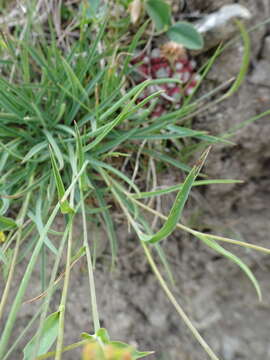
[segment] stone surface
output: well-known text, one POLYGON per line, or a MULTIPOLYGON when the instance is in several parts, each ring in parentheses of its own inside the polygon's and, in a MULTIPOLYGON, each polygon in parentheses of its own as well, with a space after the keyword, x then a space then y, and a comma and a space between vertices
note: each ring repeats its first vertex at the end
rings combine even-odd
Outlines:
POLYGON ((270 61, 268 60, 260 60, 256 65, 256 67, 251 77, 250 78, 250 82, 257 85, 268 86, 269 88, 270 84, 270 75, 269 77, 270 71, 270 61))
POLYGON ((264 41, 264 45, 263 50, 262 57, 269 62, 270 62, 270 36, 266 36, 268 37, 265 37, 264 41))

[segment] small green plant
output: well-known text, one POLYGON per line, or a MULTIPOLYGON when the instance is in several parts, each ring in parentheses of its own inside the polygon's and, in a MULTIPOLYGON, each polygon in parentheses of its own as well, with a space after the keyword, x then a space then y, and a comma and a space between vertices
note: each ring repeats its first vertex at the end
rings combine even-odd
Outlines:
POLYGON ((153 353, 154 352, 142 352, 138 351, 128 344, 118 341, 111 341, 108 333, 106 329, 100 328, 98 332, 94 335, 91 335, 84 333, 81 336, 87 340, 83 350, 82 360, 134 360, 143 358, 153 353))
POLYGON ((164 0, 133 0, 130 4, 130 10, 131 18, 133 22, 137 22, 142 11, 145 10, 155 25, 156 30, 160 34, 165 33, 169 39, 183 46, 188 49, 197 50, 203 48, 203 39, 201 35, 192 24, 182 21, 172 24, 172 19, 171 8, 169 4, 164 0))
MULTIPOLYGON (((83 360, 90 360, 93 352, 96 360, 132 360, 147 356, 150 352, 139 352, 127 344, 111 341, 106 330, 100 327, 99 310, 97 306, 93 265, 96 261, 95 246, 89 239, 87 223, 94 229, 98 224, 105 224, 111 251, 111 267, 115 268, 118 251, 117 233, 113 219, 112 207, 116 203, 138 236, 138 240, 161 286, 180 316, 212 360, 218 359, 196 329, 175 298, 170 288, 170 281, 164 279, 154 261, 152 253, 156 253, 167 272, 168 278, 173 279, 161 242, 177 228, 189 233, 216 251, 239 265, 252 282, 260 299, 260 287, 250 269, 236 256, 223 248, 219 243, 227 242, 270 254, 270 250, 256 245, 200 232, 180 223, 183 209, 194 186, 203 186, 214 183, 232 183, 236 180, 213 180, 202 178, 201 170, 209 151, 209 146, 219 142, 231 143, 228 139, 238 129, 230 129, 227 134, 216 137, 204 132, 190 129, 186 123, 196 112, 206 110, 212 103, 205 104, 205 99, 212 96, 213 92, 194 99, 194 93, 186 97, 181 108, 155 119, 150 116, 145 106, 152 98, 158 98, 160 90, 141 101, 137 99, 147 86, 171 82, 176 83, 175 79, 148 80, 141 84, 127 88, 126 79, 130 73, 130 57, 141 40, 145 26, 141 27, 136 35, 122 51, 127 54, 119 67, 114 61, 118 54, 116 44, 107 40, 110 25, 108 18, 102 16, 91 19, 83 6, 78 11, 76 22, 72 25, 79 35, 75 40, 68 39, 66 44, 59 46, 52 19, 48 21, 50 31, 45 26, 42 30, 31 21, 33 13, 30 6, 27 27, 20 40, 8 36, 2 37, 6 47, 8 60, 3 63, 0 85, 0 195, 0 259, 5 279, 5 285, 0 304, 0 319, 6 318, 0 338, 0 359, 4 360, 13 359, 13 353, 30 329, 35 326, 35 334, 24 347, 24 360, 61 359, 63 352, 79 347, 84 347, 83 360), (89 323, 93 328, 94 335, 82 334, 83 340, 64 347, 64 332, 71 270, 74 264, 84 257, 87 261, 89 288, 89 323), (146 179, 150 159, 158 166, 172 166, 186 174, 185 181, 165 189, 148 191, 145 186, 136 184, 137 168, 146 179), (24 301, 29 283, 38 265, 40 276, 40 306, 29 323, 18 337, 11 343, 18 315, 24 301), (183 153, 165 154, 168 141, 181 145, 182 139, 189 140, 193 149, 192 156, 206 149, 192 168, 182 161, 183 153), (143 200, 172 192, 178 192, 168 217, 148 205, 143 200), (63 258, 65 265, 61 297, 57 311, 51 313, 50 306, 53 295, 62 278, 56 277, 63 258), (25 269, 14 298, 10 299, 10 290, 18 264, 25 264, 25 269), (152 229, 145 217, 145 211, 165 221, 160 230, 152 229), (74 240, 73 229, 77 218, 82 219, 82 237, 74 240), (65 227, 62 232, 54 226, 57 215, 63 219, 65 227), (122 173, 121 168, 127 160, 131 170, 122 173), (49 268, 47 260, 50 255, 53 266, 49 268), (12 305, 6 314, 6 305, 9 300, 12 305), (141 158, 138 154, 138 141, 141 151, 141 158), (55 351, 49 351, 55 342, 55 351)), ((229 90, 215 101, 222 101, 238 89, 245 75, 249 56, 249 41, 245 29, 240 26, 245 46, 245 51, 241 71, 229 90)), ((219 48, 201 70, 201 82, 220 53, 219 48)), ((154 182, 157 172, 156 167, 148 182, 154 182)), ((248 120, 253 121, 269 112, 248 120)))

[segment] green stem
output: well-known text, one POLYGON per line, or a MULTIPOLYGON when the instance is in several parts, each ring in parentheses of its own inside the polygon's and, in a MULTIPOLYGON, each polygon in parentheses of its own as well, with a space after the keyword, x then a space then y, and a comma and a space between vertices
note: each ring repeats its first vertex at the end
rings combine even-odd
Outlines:
POLYGON ((4 356, 9 339, 16 320, 17 314, 19 312, 23 297, 25 293, 32 273, 38 257, 46 235, 59 209, 60 205, 59 206, 59 202, 55 207, 44 228, 39 238, 27 267, 16 296, 13 302, 6 324, 3 332, 1 337, 0 346, 0 360, 4 356))
MULTIPOLYGON (((67 346, 62 349, 62 353, 68 351, 72 350, 87 344, 88 342, 89 344, 89 340, 83 340, 81 341, 67 346)), ((34 360, 42 360, 47 359, 54 356, 56 353, 56 351, 52 351, 45 354, 39 356, 34 360)))
MULTIPOLYGON (((261 252, 268 254, 270 254, 270 249, 250 243, 245 242, 219 236, 211 234, 204 234, 209 238, 214 240, 219 241, 230 243, 234 245, 237 245, 255 250, 261 252)), ((168 220, 168 217, 153 209, 135 199, 126 192, 125 194, 128 196, 130 200, 134 202, 139 206, 151 213, 155 215, 164 220, 168 220)), ((201 233, 188 227, 182 224, 178 223, 176 227, 189 233, 195 236, 200 234, 201 233)))
POLYGON ((29 322, 23 329, 19 336, 16 339, 12 345, 9 349, 2 360, 4 360, 8 359, 9 355, 13 352, 21 340, 25 339, 25 336, 28 331, 36 320, 40 314, 41 310, 41 307, 38 312, 35 314, 33 316, 29 322))
MULTIPOLYGON (((52 213, 42 231, 36 245, 23 277, 19 288, 16 296, 14 300, 7 320, 5 326, 4 330, 1 337, 0 344, 0 359, 2 359, 5 354, 9 339, 17 317, 17 313, 19 312, 23 298, 25 293, 32 273, 40 252, 42 246, 47 233, 51 226, 58 212, 60 207, 60 203, 58 202, 55 207, 52 213)), ((86 161, 76 176, 67 190, 62 200, 63 202, 67 198, 81 174, 84 170, 87 165, 86 161)))
POLYGON ((57 272, 63 251, 70 229, 71 223, 68 223, 62 238, 54 265, 52 271, 48 288, 46 292, 46 297, 43 304, 43 308, 39 323, 39 325, 38 329, 36 333, 36 343, 32 356, 33 359, 35 359, 37 355, 38 350, 38 346, 44 322, 48 313, 49 305, 53 292, 55 288, 55 281, 57 274, 57 272))
POLYGON ((41 290, 43 293, 46 289, 46 263, 47 265, 46 256, 46 245, 43 244, 42 246, 41 253, 41 290))
POLYGON ((89 245, 88 240, 87 230, 86 217, 85 206, 82 188, 82 184, 80 179, 80 189, 81 207, 82 211, 83 229, 84 245, 86 253, 87 262, 88 268, 89 282, 90 288, 91 304, 93 320, 95 333, 100 329, 100 324, 98 310, 96 295, 95 287, 94 274, 91 254, 89 245))
MULTIPOLYGON (((73 215, 69 215, 69 221, 71 225, 68 238, 68 243, 66 261, 65 273, 65 277, 61 300, 59 308, 59 331, 57 341, 56 349, 55 360, 61 360, 62 355, 62 351, 64 336, 65 315, 65 311, 67 299, 68 290, 70 278, 70 270, 72 251, 72 245, 73 227, 73 223, 72 221, 73 215)), ((73 197, 74 193, 73 191, 71 202, 71 207, 73 207, 73 197)))
MULTIPOLYGON (((3 294, 1 298, 0 309, 0 322, 3 315, 3 311, 8 298, 8 296, 11 285, 18 256, 19 252, 19 249, 21 241, 23 225, 25 217, 27 212, 30 199, 32 193, 30 191, 27 195, 22 207, 21 214, 19 215, 20 221, 21 222, 17 233, 16 242, 13 255, 12 260, 9 271, 8 277, 5 288, 3 294)), ((30 185, 33 179, 31 177, 30 181, 30 185)))

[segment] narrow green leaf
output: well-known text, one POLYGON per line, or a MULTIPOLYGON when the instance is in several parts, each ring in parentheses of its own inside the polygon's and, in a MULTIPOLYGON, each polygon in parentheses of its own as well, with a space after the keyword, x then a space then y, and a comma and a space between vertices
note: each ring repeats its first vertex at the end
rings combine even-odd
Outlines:
MULTIPOLYGON (((163 79, 154 79, 152 80, 148 79, 141 83, 135 86, 128 92, 117 101, 113 102, 111 106, 105 111, 100 115, 100 121, 104 123, 105 120, 109 118, 109 116, 117 111, 122 105, 126 107, 127 109, 127 102, 130 103, 134 103, 138 98, 142 91, 147 87, 153 85, 158 85, 166 83, 177 83, 181 84, 180 80, 178 80, 174 78, 165 78, 163 79), (132 101, 130 98, 133 97, 132 101)), ((130 104, 129 109, 129 110, 133 111, 132 110, 131 104, 130 104)), ((109 124, 113 124, 115 120, 110 123, 109 124)), ((106 129, 108 126, 108 124, 106 124, 106 129)))
MULTIPOLYGON (((80 170, 84 162, 85 156, 84 157, 84 152, 81 135, 80 134, 79 129, 76 123, 75 122, 76 138, 76 153, 78 161, 78 169, 80 170)), ((87 188, 86 175, 87 174, 83 173, 80 180, 80 185, 82 188, 82 190, 85 190, 87 188)))
POLYGON ((107 206, 95 208, 91 208, 88 206, 86 206, 86 214, 91 214, 91 215, 103 213, 106 209, 107 211, 111 206, 109 205, 107 206))
POLYGON ((137 186, 124 174, 120 171, 118 170, 114 167, 104 162, 94 159, 89 156, 89 157, 86 158, 88 159, 90 164, 95 168, 99 171, 98 167, 106 169, 118 176, 121 179, 127 183, 135 192, 139 194, 140 192, 137 186))
POLYGON ((14 229, 12 228, 17 228, 18 225, 17 224, 13 219, 3 216, 0 216, 0 231, 4 231, 14 229))
MULTIPOLYGON (((182 189, 183 185, 182 183, 168 187, 164 189, 160 189, 155 191, 147 192, 141 192, 138 194, 131 195, 134 199, 138 199, 147 198, 155 196, 165 195, 175 191, 178 191, 182 189)), ((214 179, 210 180, 203 180, 195 181, 192 186, 198 186, 216 184, 228 184, 243 183, 243 181, 242 180, 220 179, 214 179)))
POLYGON ((96 336, 101 339, 101 341, 105 344, 111 343, 110 342, 110 338, 108 332, 105 328, 101 328, 96 332, 96 336))
MULTIPOLYGON (((104 68, 104 70, 100 70, 97 75, 93 78, 85 88, 85 92, 83 92, 87 95, 82 96, 80 100, 81 100, 81 103, 84 103, 86 99, 90 97, 92 92, 94 91, 95 87, 101 80, 104 74, 105 70, 104 68)), ((65 115, 65 123, 67 124, 71 124, 74 119, 75 119, 77 114, 80 110, 81 108, 81 104, 75 101, 70 111, 66 114, 65 115)), ((71 130, 70 129, 69 126, 67 129, 71 130)))
POLYGON ((58 168, 56 162, 52 149, 50 149, 51 159, 52 167, 55 180, 57 189, 58 196, 60 204, 60 207, 63 214, 69 213, 73 213, 74 211, 70 206, 67 200, 62 201, 63 195, 64 197, 65 191, 64 184, 63 184, 61 176, 58 168))
POLYGON ((147 242, 152 243, 156 243, 169 236, 173 232, 176 227, 178 222, 181 217, 183 209, 188 198, 188 196, 196 178, 200 172, 203 165, 209 152, 210 148, 208 148, 202 155, 190 172, 185 181, 182 188, 178 193, 172 208, 166 221, 163 226, 156 234, 152 235, 145 234, 139 232, 138 234, 141 240, 147 242))
POLYGON ((41 69, 45 69, 49 78, 51 79, 54 84, 57 84, 56 77, 55 79, 55 74, 51 71, 54 70, 54 67, 50 67, 44 56, 44 55, 40 49, 37 50, 31 47, 25 42, 21 43, 23 44, 31 56, 40 67, 41 69))
POLYGON ((66 60, 64 57, 61 58, 62 62, 63 68, 65 71, 69 80, 69 82, 73 90, 74 91, 81 93, 81 95, 84 99, 88 100, 87 92, 86 91, 82 85, 80 81, 70 65, 66 60))
MULTIPOLYGON (((6 137, 15 138, 19 138, 17 137, 23 138, 31 143, 31 142, 33 139, 28 133, 21 128, 22 129, 17 129, 13 128, 10 126, 5 126, 1 121, 0 126, 0 134, 1 138, 8 138, 6 137)), ((20 122, 16 120, 18 124, 20 122)))
POLYGON ((194 27, 194 26, 187 22, 179 22, 172 26, 171 26, 167 33, 167 34, 170 39, 171 40, 176 42, 180 44, 189 49, 197 50, 202 48, 204 43, 201 35, 194 27))
MULTIPOLYGON (((133 113, 137 110, 144 106, 151 98, 156 97, 159 93, 160 92, 156 92, 150 95, 145 99, 139 102, 139 104, 135 105, 134 104, 138 97, 140 93, 146 86, 149 82, 147 80, 140 84, 138 85, 140 86, 135 87, 137 91, 134 96, 129 102, 123 109, 119 115, 112 121, 107 125, 109 125, 101 134, 97 136, 95 140, 87 146, 85 147, 85 151, 87 151, 97 146, 101 141, 104 138, 118 125, 125 120, 133 113)), ((150 83, 154 82, 155 83, 160 80, 164 83, 164 79, 157 79, 150 81, 150 83)), ((129 95, 133 93, 134 88, 130 91, 129 95)), ((169 79, 169 82, 171 82, 170 80, 174 80, 173 79, 169 79)), ((103 116, 100 116, 100 120, 101 118, 103 116)))
POLYGON ((63 169, 64 165, 64 162, 62 154, 57 143, 53 137, 51 133, 46 130, 45 129, 44 133, 46 136, 48 140, 48 141, 51 146, 58 161, 59 165, 59 170, 63 169))
POLYGON ((189 166, 182 162, 177 159, 173 159, 173 158, 165 154, 149 149, 143 149, 142 152, 143 153, 148 155, 154 158, 155 159, 160 161, 165 164, 169 164, 186 172, 188 172, 192 169, 189 166))
POLYGON ((89 54, 85 60, 85 66, 81 68, 79 72, 78 77, 80 79, 81 83, 86 76, 86 73, 93 67, 97 52, 98 45, 100 44, 101 39, 102 39, 106 29, 107 29, 107 23, 109 16, 107 16, 102 22, 99 27, 99 30, 90 45, 92 45, 88 50, 89 54))
MULTIPOLYGON (((41 355, 46 353, 51 347, 55 341, 57 337, 59 324, 59 312, 55 312, 48 316, 44 322, 40 338, 37 355, 41 355)), ((25 347, 23 351, 24 355, 23 360, 32 360, 33 351, 35 350, 36 342, 36 337, 35 335, 25 347)))
POLYGON ((167 128, 168 129, 172 131, 174 133, 183 134, 183 137, 188 137, 188 136, 197 138, 203 141, 210 143, 224 142, 231 145, 233 145, 235 144, 230 141, 226 141, 222 136, 220 137, 209 135, 205 132, 201 131, 196 131, 186 128, 180 126, 172 125, 168 125, 167 128))
POLYGON ((122 70, 119 76, 121 77, 121 78, 127 74, 130 61, 134 55, 134 52, 138 45, 138 43, 140 39, 145 32, 147 25, 148 27, 149 21, 147 21, 143 23, 143 25, 137 31, 132 40, 127 51, 127 55, 124 61, 122 70))
POLYGON ((45 129, 47 125, 46 123, 44 111, 43 113, 39 108, 36 103, 31 103, 31 105, 35 112, 40 122, 45 129))
POLYGON ((117 237, 115 229, 114 224, 107 206, 106 202, 102 193, 100 190, 96 189, 96 196, 100 206, 105 210, 102 213, 102 215, 106 225, 106 230, 110 243, 111 252, 112 256, 112 264, 114 265, 117 253, 118 244, 117 241, 117 237))
MULTIPOLYGON (((39 234, 41 234, 42 230, 44 226, 41 217, 37 215, 39 214, 34 215, 32 212, 28 212, 28 215, 31 220, 36 224, 39 234)), ((56 248, 53 243, 52 243, 48 237, 49 236, 45 236, 44 241, 44 242, 49 249, 56 255, 58 253, 56 248)))
POLYGON ((154 351, 142 352, 138 351, 135 349, 130 345, 120 341, 111 341, 110 344, 111 345, 116 348, 121 349, 128 349, 131 351, 132 359, 139 359, 147 356, 154 353, 152 352, 154 351))
POLYGON ((96 339, 95 335, 92 335, 85 332, 81 333, 81 336, 83 339, 95 342, 96 340, 96 339))
POLYGON ((247 73, 249 66, 251 47, 250 38, 248 33, 244 25, 241 21, 237 20, 235 20, 236 23, 240 31, 243 42, 244 47, 244 51, 242 63, 240 70, 235 81, 229 90, 225 95, 227 97, 231 96, 232 94, 236 92, 241 85, 247 73))
POLYGON ((262 296, 261 291, 259 284, 257 280, 249 268, 241 259, 218 244, 214 240, 210 239, 207 235, 198 234, 199 233, 193 234, 205 243, 205 244, 216 251, 223 256, 229 259, 240 267, 250 280, 252 283, 257 293, 258 297, 260 301, 262 300, 262 296))
POLYGON ((1 198, 0 201, 0 215, 5 214, 9 207, 10 203, 10 199, 5 198, 1 198))
POLYGON ((114 136, 115 138, 111 141, 106 142, 108 143, 103 143, 92 153, 94 157, 95 156, 104 153, 106 153, 106 158, 109 151, 110 150, 117 147, 118 146, 122 143, 128 140, 132 135, 136 133, 137 129, 138 128, 134 128, 129 131, 121 132, 115 132, 114 136))
POLYGON ((77 260, 81 257, 85 255, 86 249, 85 251, 85 246, 83 246, 80 248, 79 249, 76 254, 72 256, 71 261, 71 263, 77 260))
POLYGON ((171 9, 170 7, 165 1, 161 0, 147 0, 145 3, 145 7, 148 14, 154 23, 157 30, 158 31, 166 30, 170 25, 171 23, 171 9))
POLYGON ((228 130, 229 131, 222 136, 226 138, 234 136, 237 131, 262 118, 262 117, 269 116, 270 114, 270 110, 268 110, 266 111, 248 119, 241 122, 235 126, 232 127, 228 130))
POLYGON ((58 194, 59 201, 64 195, 65 191, 65 190, 61 177, 60 173, 57 166, 54 155, 51 149, 51 159, 53 171, 56 183, 58 194))
POLYGON ((175 282, 173 272, 171 269, 171 267, 168 260, 167 259, 166 255, 163 249, 159 243, 156 243, 155 246, 155 250, 156 250, 161 261, 167 274, 171 284, 173 287, 175 284, 175 282))
MULTIPOLYGON (((13 157, 18 159, 21 160, 23 159, 18 153, 13 151, 10 147, 5 145, 5 144, 0 141, 0 147, 4 149, 7 153, 13 157)), ((16 142, 19 143, 21 143, 21 141, 16 142)))
POLYGON ((33 146, 27 153, 24 157, 22 161, 22 163, 26 163, 28 161, 34 156, 40 152, 40 151, 45 149, 48 145, 46 141, 43 141, 33 146))
POLYGON ((63 102, 58 108, 58 114, 55 121, 55 124, 58 124, 61 120, 66 110, 67 105, 65 105, 67 104, 63 102))

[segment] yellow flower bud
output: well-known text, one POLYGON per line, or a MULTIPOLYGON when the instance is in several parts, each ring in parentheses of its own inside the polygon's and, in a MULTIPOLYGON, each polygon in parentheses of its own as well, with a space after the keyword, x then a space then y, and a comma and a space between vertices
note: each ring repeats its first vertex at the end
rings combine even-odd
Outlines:
POLYGON ((5 234, 3 233, 5 232, 0 231, 0 243, 1 243, 5 242, 6 238, 5 234))

